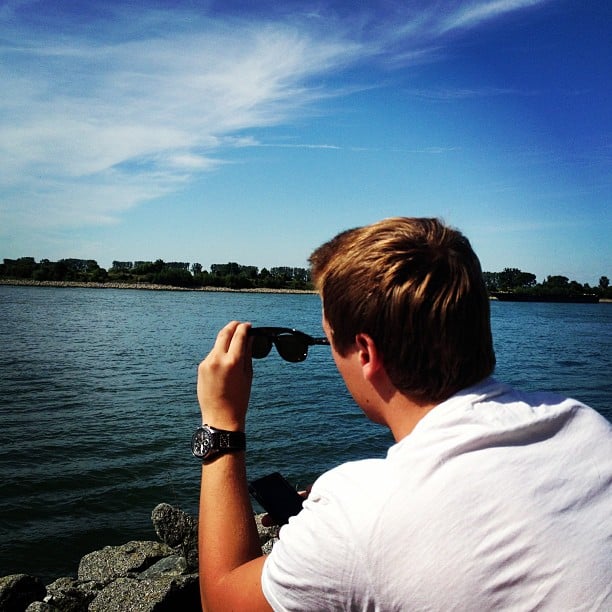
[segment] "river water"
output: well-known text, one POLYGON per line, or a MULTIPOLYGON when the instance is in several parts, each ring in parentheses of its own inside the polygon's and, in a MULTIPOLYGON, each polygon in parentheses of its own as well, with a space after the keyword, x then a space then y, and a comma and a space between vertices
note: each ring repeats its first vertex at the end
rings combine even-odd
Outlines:
MULTIPOLYGON (((47 579, 75 574, 79 558, 92 550, 134 539, 156 539, 149 515, 158 502, 168 502, 196 514, 199 484, 199 465, 190 452, 190 436, 200 420, 195 390, 196 366, 209 350, 219 328, 231 319, 248 320, 254 324, 295 327, 313 335, 322 335, 319 298, 315 295, 145 291, 131 290, 0 286, 0 575, 27 572, 47 579)), ((248 424, 248 471, 251 478, 279 469, 296 485, 308 484, 321 472, 347 460, 383 455, 393 439, 385 429, 369 423, 353 403, 334 367, 328 346, 311 347, 307 361, 296 365, 281 361, 274 349, 268 358, 254 362, 255 375, 248 424)), ((612 304, 553 304, 492 302, 492 320, 498 364, 496 376, 521 388, 552 390, 581 399, 611 419, 610 402, 612 362, 612 304)))

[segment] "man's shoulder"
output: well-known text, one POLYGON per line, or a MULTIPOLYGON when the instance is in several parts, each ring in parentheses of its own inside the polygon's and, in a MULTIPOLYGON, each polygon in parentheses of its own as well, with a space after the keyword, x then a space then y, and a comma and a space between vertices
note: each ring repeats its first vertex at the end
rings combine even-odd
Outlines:
POLYGON ((347 537, 355 542, 358 534, 368 530, 368 526, 375 522, 386 502, 394 493, 397 487, 397 479, 393 471, 393 466, 384 458, 346 462, 322 474, 315 482, 304 504, 304 511, 294 523, 317 525, 315 531, 328 531, 342 538, 347 537))
POLYGON ((372 486, 385 486, 386 479, 385 475, 388 470, 388 462, 383 458, 371 458, 347 462, 339 465, 322 474, 315 482, 309 496, 315 498, 322 495, 344 498, 348 496, 352 497, 367 496, 372 486))
POLYGON ((581 401, 555 392, 522 390, 490 377, 471 387, 464 389, 431 410, 416 427, 415 432, 464 424, 472 425, 477 423, 486 426, 514 428, 535 425, 540 421, 547 421, 551 419, 565 419, 597 423, 605 429, 610 427, 610 423, 596 411, 581 401))

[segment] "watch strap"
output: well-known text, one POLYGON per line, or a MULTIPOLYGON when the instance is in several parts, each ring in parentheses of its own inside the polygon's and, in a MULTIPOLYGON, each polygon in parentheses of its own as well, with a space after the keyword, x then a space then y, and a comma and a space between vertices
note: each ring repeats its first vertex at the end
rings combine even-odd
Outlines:
POLYGON ((217 436, 218 443, 214 445, 220 452, 229 451, 240 451, 246 449, 246 436, 244 432, 236 431, 219 430, 211 427, 216 438, 217 436))

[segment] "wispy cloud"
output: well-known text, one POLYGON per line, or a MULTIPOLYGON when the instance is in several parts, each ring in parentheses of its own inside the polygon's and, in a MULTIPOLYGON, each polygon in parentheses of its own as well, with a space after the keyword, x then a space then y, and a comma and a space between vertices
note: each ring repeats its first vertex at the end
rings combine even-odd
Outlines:
POLYGON ((250 146, 273 148, 305 149, 318 149, 341 150, 343 147, 337 145, 329 144, 320 144, 298 143, 271 143, 253 142, 250 146))
POLYGON ((425 89, 411 89, 407 90, 408 95, 431 100, 457 100, 503 96, 533 96, 539 93, 535 91, 521 90, 511 88, 489 87, 480 87, 478 88, 447 88, 425 89))
POLYGON ((73 185, 88 180, 87 211, 82 202, 73 200, 72 218, 88 223, 107 217, 166 191, 174 181, 180 183, 187 174, 210 170, 222 163, 214 154, 228 145, 227 136, 255 128, 279 125, 325 93, 307 86, 308 80, 348 62, 359 46, 347 40, 319 40, 280 24, 267 25, 242 23, 232 28, 216 26, 206 31, 168 32, 163 36, 120 42, 87 41, 77 37, 47 37, 24 29, 12 33, 14 42, 9 43, 6 26, 2 34, 5 41, 0 48, 3 90, 0 106, 0 185, 44 194, 33 199, 63 215, 52 194, 64 209, 73 185))
MULTIPOLYGON (((229 147, 262 146, 339 149, 328 143, 262 144, 249 136, 248 131, 285 124, 331 96, 345 94, 347 89, 329 87, 327 78, 361 62, 387 56, 402 64, 418 64, 436 55, 444 32, 472 27, 495 16, 544 2, 535 0, 479 2, 435 13, 429 10, 405 14, 403 23, 377 23, 372 34, 365 35, 370 17, 363 20, 364 27, 350 35, 345 28, 330 28, 328 20, 310 15, 307 28, 301 19, 240 19, 173 11, 121 9, 72 23, 53 18, 37 20, 35 9, 23 0, 5 3, 0 12, 0 167, 1 225, 33 226, 41 219, 54 225, 112 223, 127 209, 180 188, 193 176, 219 167, 229 147)), ((450 93, 437 92, 438 97, 479 95, 472 90, 450 93)), ((500 95, 494 89, 484 95, 500 95)))
POLYGON ((548 0, 493 0, 486 2, 479 1, 467 3, 455 10, 448 13, 449 14, 439 21, 439 30, 441 33, 455 30, 471 28, 476 26, 485 21, 497 18, 511 12, 543 4, 548 0))

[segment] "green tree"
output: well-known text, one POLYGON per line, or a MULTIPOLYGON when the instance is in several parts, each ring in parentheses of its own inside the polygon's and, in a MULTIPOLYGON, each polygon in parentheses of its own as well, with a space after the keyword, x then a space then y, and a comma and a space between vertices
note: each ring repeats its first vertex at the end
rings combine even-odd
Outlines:
POLYGON ((134 261, 134 266, 132 271, 134 275, 142 276, 153 273, 155 270, 153 262, 149 261, 134 261))
POLYGON ((549 275, 544 282, 543 286, 550 289, 565 289, 569 288, 569 278, 565 276, 559 275, 555 275, 551 276, 549 275))
POLYGON ((498 278, 499 274, 494 272, 484 272, 482 273, 485 284, 488 291, 497 291, 499 287, 498 286, 498 278))
POLYGON ((129 261, 130 262, 114 261, 113 260, 111 270, 113 272, 120 272, 129 271, 133 269, 133 262, 129 261))
POLYGON ((203 270, 198 273, 194 273, 193 277, 194 279, 194 285, 199 286, 211 286, 211 276, 208 271, 203 270))
POLYGON ((497 276, 498 289, 505 291, 533 287, 536 283, 536 277, 533 273, 524 272, 516 268, 506 268, 501 272, 497 276))
POLYGON ((93 282, 105 282, 108 278, 108 273, 104 268, 98 267, 90 273, 90 280, 93 282))
POLYGON ((34 257, 24 257, 16 259, 4 259, 3 264, 4 276, 9 278, 26 279, 31 279, 36 268, 36 263, 34 257))

